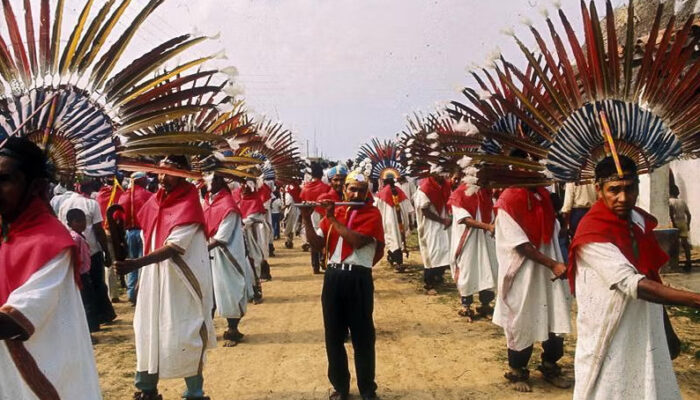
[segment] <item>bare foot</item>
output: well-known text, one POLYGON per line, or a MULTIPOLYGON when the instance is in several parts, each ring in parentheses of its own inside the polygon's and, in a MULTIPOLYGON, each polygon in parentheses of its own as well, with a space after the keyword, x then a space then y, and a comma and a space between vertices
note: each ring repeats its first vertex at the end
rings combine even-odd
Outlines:
POLYGON ((238 343, 239 342, 229 340, 225 340, 223 346, 224 347, 235 347, 238 343))
POLYGON ((462 317, 463 317, 466 322, 473 322, 473 313, 471 309, 467 307, 464 307, 458 311, 458 315, 462 317))
POLYGON ((432 289, 428 289, 426 292, 427 295, 432 296, 437 295, 438 293, 435 289, 431 288, 432 289))
POLYGON ((572 382, 568 379, 560 375, 558 376, 543 376, 544 380, 554 386, 558 388, 566 389, 571 387, 572 386, 572 382))
POLYGON ((522 392, 532 392, 532 389, 530 385, 527 381, 520 381, 518 382, 514 382, 513 381, 512 386, 515 391, 522 392))

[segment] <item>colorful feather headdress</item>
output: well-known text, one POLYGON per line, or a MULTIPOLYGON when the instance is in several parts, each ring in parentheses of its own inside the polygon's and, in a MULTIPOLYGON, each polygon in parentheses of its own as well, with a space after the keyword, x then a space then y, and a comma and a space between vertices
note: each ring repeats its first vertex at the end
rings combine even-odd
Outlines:
POLYGON ((10 40, 0 36, 0 90, 5 96, 0 102, 0 147, 9 136, 26 136, 44 149, 60 177, 70 180, 76 174, 91 176, 107 176, 115 173, 117 160, 115 138, 119 135, 126 135, 179 117, 196 113, 200 109, 186 102, 208 90, 194 87, 189 90, 179 90, 182 85, 196 77, 179 75, 215 56, 197 58, 164 71, 160 70, 166 63, 207 38, 186 34, 167 40, 115 72, 115 68, 134 35, 163 0, 150 0, 109 47, 105 45, 112 38, 116 26, 121 23, 130 1, 107 0, 90 19, 93 0, 86 0, 69 37, 61 37, 64 20, 64 0, 58 0, 52 9, 49 0, 40 0, 37 36, 31 0, 24 1, 24 38, 9 0, 1 0, 10 40))
POLYGON ((399 148, 395 142, 388 140, 380 140, 373 137, 369 143, 363 144, 360 149, 356 158, 355 165, 362 165, 363 162, 369 164, 370 173, 367 175, 372 179, 384 180, 390 173, 396 179, 406 175, 406 167, 402 161, 403 157, 399 148))
MULTIPOLYGON (((501 68, 493 67, 502 86, 488 88, 491 106, 512 114, 528 131, 518 135, 511 146, 529 154, 529 159, 514 160, 503 151, 479 164, 480 169, 508 169, 509 173, 478 178, 482 184, 497 186, 541 184, 553 181, 589 181, 593 178, 595 165, 607 155, 622 154, 632 158, 638 164, 640 173, 649 172, 679 157, 696 157, 700 151, 700 65, 697 61, 699 36, 695 14, 680 23, 672 14, 665 27, 660 26, 665 5, 659 4, 649 33, 641 47, 636 45, 642 38, 635 34, 635 19, 633 3, 627 8, 627 23, 623 40, 618 40, 615 28, 615 14, 609 0, 606 5, 606 16, 601 23, 594 2, 581 6, 585 41, 580 43, 566 15, 558 10, 565 34, 559 34, 550 18, 546 19, 553 45, 549 46, 534 26, 529 26, 541 54, 537 57, 514 35, 516 42, 529 61, 525 72, 503 59, 501 68), (523 175, 519 182, 513 182, 514 174, 523 175), (567 44, 573 57, 569 56, 567 44)), ((490 112, 481 108, 476 116, 457 105, 476 121, 490 112)), ((479 130, 486 138, 496 138, 487 127, 479 130)))
POLYGON ((280 122, 273 122, 268 120, 257 123, 253 128, 257 135, 258 139, 246 146, 244 155, 255 158, 261 162, 262 178, 265 180, 274 180, 282 184, 287 184, 300 181, 303 175, 304 163, 300 157, 297 143, 291 131, 284 128, 280 122))

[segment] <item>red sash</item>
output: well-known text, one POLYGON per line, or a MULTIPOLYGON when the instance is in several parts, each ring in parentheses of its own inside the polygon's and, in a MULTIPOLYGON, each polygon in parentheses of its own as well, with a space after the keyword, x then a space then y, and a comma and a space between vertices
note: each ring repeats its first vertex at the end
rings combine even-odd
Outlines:
POLYGON ((259 194, 255 192, 245 195, 241 193, 241 197, 239 203, 239 208, 243 219, 247 218, 250 215, 257 213, 265 214, 266 212, 262 202, 259 194))
POLYGON ((377 193, 377 197, 383 201, 391 206, 398 206, 402 202, 407 199, 405 194, 399 187, 395 186, 397 193, 396 198, 395 198, 390 185, 386 185, 377 193))
POLYGON ((656 218, 639 208, 634 209, 644 217, 645 227, 643 231, 637 224, 621 219, 605 205, 602 200, 598 200, 580 221, 570 248, 568 278, 572 293, 575 293, 576 261, 576 251, 581 247, 590 243, 611 243, 615 245, 635 268, 649 279, 661 283, 659 270, 669 259, 668 255, 662 250, 654 234, 654 229, 658 224, 656 218))
POLYGON ((73 255, 72 262, 73 271, 77 284, 79 281, 79 268, 81 260, 79 258, 76 245, 67 229, 51 212, 49 206, 38 197, 34 197, 24 211, 9 227, 8 231, 0 244, 0 305, 5 304, 8 298, 13 291, 25 284, 34 273, 38 271, 48 262, 57 256, 66 249, 71 249, 73 255))
MULTIPOLYGON (((317 201, 320 196, 328 192, 332 188, 326 184, 319 180, 313 180, 306 183, 302 189, 300 195, 302 201, 317 201)), ((320 205, 313 210, 319 213, 319 214, 324 215, 324 210, 320 205)))
POLYGON ((429 177, 422 180, 419 185, 419 189, 427 196, 436 209, 438 214, 441 214, 445 207, 450 196, 451 190, 449 184, 445 181, 441 186, 433 177, 429 177))
MULTIPOLYGON (((367 236, 371 236, 375 239, 377 244, 373 261, 373 266, 382 258, 384 250, 384 234, 381 214, 377 208, 370 204, 367 204, 359 208, 353 209, 347 206, 335 207, 335 216, 339 223, 343 224, 351 230, 367 236)), ((326 238, 327 248, 327 252, 333 252, 337 245, 340 235, 335 229, 331 229, 331 224, 325 216, 320 222, 320 226, 326 238)), ((341 262, 351 255, 354 249, 346 240, 343 240, 341 252, 341 262)))
POLYGON ((205 226, 204 217, 197 189, 193 184, 183 182, 167 195, 165 190, 161 189, 145 203, 138 214, 138 218, 144 232, 144 256, 163 246, 167 238, 175 227, 196 223, 205 226), (157 235, 155 239, 156 247, 151 249, 153 232, 157 235))
POLYGON ((235 203, 229 189, 225 188, 219 191, 214 197, 214 201, 210 204, 209 200, 212 193, 207 193, 203 207, 203 211, 206 224, 207 235, 212 238, 216 233, 223 219, 230 213, 242 214, 239 208, 235 203))
POLYGON ((477 211, 478 209, 480 212, 481 222, 489 224, 492 222, 493 205, 493 194, 491 189, 483 188, 479 189, 474 195, 467 195, 466 192, 468 186, 463 183, 451 194, 448 204, 462 208, 469 212, 472 218, 476 219, 477 211))
POLYGON ((540 198, 539 200, 531 190, 524 188, 509 188, 503 191, 494 207, 504 210, 514 219, 527 235, 530 241, 534 246, 539 248, 542 244, 550 242, 553 234, 555 219, 555 214, 550 195, 547 189, 543 187, 536 187, 536 193, 540 198))

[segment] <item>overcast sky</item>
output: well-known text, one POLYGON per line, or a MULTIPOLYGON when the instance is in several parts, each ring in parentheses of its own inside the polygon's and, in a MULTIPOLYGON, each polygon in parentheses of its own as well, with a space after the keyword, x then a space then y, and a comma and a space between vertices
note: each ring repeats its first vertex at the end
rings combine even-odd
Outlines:
MULTIPOLYGON (((457 89, 469 82, 466 71, 471 64, 483 65, 488 56, 497 46, 512 59, 520 59, 512 39, 498 32, 512 26, 528 45, 534 42, 522 22, 523 18, 530 18, 542 32, 547 33, 541 9, 556 10, 549 0, 237 0, 167 0, 149 20, 146 34, 164 40, 168 35, 195 30, 209 34, 221 33, 220 39, 207 44, 204 52, 225 48, 229 59, 225 62, 238 68, 249 108, 279 120, 296 133, 304 155, 308 139, 311 154, 315 155, 314 138, 318 152, 334 159, 354 157, 359 146, 371 137, 393 137, 405 127, 405 114, 418 110, 431 111, 438 102, 462 98, 457 89)), ((562 0, 563 7, 572 22, 580 26, 579 0, 562 0)), ((596 0, 600 10, 604 13, 604 0, 596 0)), ((616 6, 627 1, 613 0, 616 6)))

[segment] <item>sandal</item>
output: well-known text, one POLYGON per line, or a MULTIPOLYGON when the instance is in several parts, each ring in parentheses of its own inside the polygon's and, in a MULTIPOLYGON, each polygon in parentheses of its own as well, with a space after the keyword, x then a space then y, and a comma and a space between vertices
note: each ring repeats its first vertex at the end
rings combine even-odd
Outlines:
POLYGON ((472 309, 467 307, 465 307, 458 311, 458 315, 465 318, 467 322, 471 322, 474 320, 476 315, 472 309))
POLYGON ((511 368, 510 371, 505 372, 504 377, 512 383, 514 390, 521 392, 531 392, 532 388, 528 382, 530 373, 528 369, 517 369, 511 368))
POLYGON ((558 388, 566 389, 572 387, 572 381, 564 377, 561 371, 561 367, 554 363, 543 361, 536 369, 541 372, 545 381, 549 383, 558 388))
POLYGON ((139 392, 135 392, 133 396, 133 400, 162 400, 162 395, 158 394, 158 392, 149 392, 137 391, 139 392))

